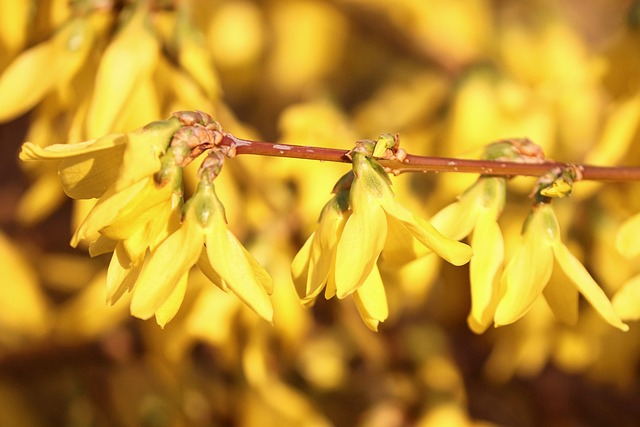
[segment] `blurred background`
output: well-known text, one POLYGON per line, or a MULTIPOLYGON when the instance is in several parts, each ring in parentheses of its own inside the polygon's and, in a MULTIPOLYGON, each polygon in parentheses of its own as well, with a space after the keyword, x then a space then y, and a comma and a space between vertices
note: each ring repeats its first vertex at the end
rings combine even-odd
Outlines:
MULTIPOLYGON (((194 269, 181 311, 165 328, 130 317, 127 298, 107 307, 104 285, 109 256, 89 257, 85 248, 72 249, 67 242, 91 202, 68 200, 59 186, 55 168, 47 164, 20 164, 16 156, 24 140, 41 145, 82 141, 109 133, 132 130, 180 110, 204 110, 237 136, 276 142, 350 149, 357 139, 399 132, 403 148, 412 154, 474 158, 492 140, 528 136, 554 160, 603 165, 638 165, 640 160, 640 2, 628 0, 527 0, 515 2, 502 0, 129 0, 0 0, 0 224, 0 426, 146 426, 150 427, 205 426, 631 426, 640 425, 640 333, 635 323, 627 334, 611 328, 585 303, 576 326, 557 322, 542 299, 520 322, 476 335, 465 324, 470 305, 467 267, 452 267, 428 256, 397 269, 383 271, 391 315, 375 334, 361 323, 352 300, 319 300, 310 310, 300 307, 289 274, 290 261, 311 232, 334 183, 349 166, 299 160, 242 156, 227 163, 216 183, 231 228, 274 278, 275 323, 270 326, 232 297, 214 287, 194 269)), ((638 184, 578 183, 572 198, 555 205, 567 243, 610 296, 640 273, 637 260, 626 259, 614 249, 615 234, 621 222, 640 210, 638 184)), ((453 201, 477 176, 449 173, 404 175, 392 178, 399 201, 426 218, 453 201)), ((508 203, 500 222, 509 252, 530 206, 531 178, 514 178, 509 184, 508 203)), ((193 190, 195 166, 186 176, 193 190)))

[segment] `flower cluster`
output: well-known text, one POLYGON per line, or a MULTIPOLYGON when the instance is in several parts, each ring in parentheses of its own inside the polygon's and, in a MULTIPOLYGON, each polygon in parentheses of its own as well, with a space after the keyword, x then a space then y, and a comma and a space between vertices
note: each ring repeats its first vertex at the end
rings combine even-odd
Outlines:
POLYGON ((273 288, 270 276, 252 257, 227 228, 224 208, 216 196, 213 180, 219 172, 224 158, 220 151, 212 150, 203 163, 199 174, 200 183, 194 195, 183 205, 182 169, 204 151, 214 147, 221 137, 219 126, 206 113, 175 113, 170 119, 152 123, 139 130, 124 134, 115 134, 78 144, 60 144, 42 148, 26 142, 20 155, 23 160, 58 160, 59 176, 65 191, 71 198, 82 199, 97 198, 96 202, 73 236, 70 244, 76 246, 83 241, 89 241, 89 251, 92 256, 113 252, 107 275, 107 302, 113 304, 126 292, 133 291, 130 313, 145 320, 155 315, 158 323, 163 326, 174 317, 183 300, 189 271, 196 264, 211 281, 224 290, 230 290, 265 319, 272 321, 273 313, 269 296, 273 288))
MULTIPOLYGON (((472 308, 467 320, 470 328, 477 333, 483 333, 491 323, 500 326, 513 323, 527 313, 539 296, 543 295, 558 319, 574 324, 578 315, 578 291, 582 294, 608 323, 625 331, 629 327, 622 322, 605 294, 585 268, 570 252, 562 241, 559 225, 551 206, 551 199, 567 197, 571 194, 574 180, 580 180, 580 172, 578 168, 553 169, 540 178, 532 195, 534 202, 532 210, 523 227, 521 239, 503 271, 505 250, 498 220, 504 206, 506 194, 506 178, 483 175, 452 204, 444 208, 432 218, 432 223, 444 234, 455 239, 461 239, 471 234, 471 246, 475 252, 470 264, 470 277, 472 308), (571 283, 550 280, 555 260, 571 283)), ((483 158, 495 160, 508 159, 523 162, 542 162, 544 158, 542 151, 528 140, 507 140, 488 145, 483 158)))
POLYGON ((472 256, 471 248, 465 244, 445 237, 428 222, 419 218, 396 201, 388 175, 372 156, 376 144, 372 141, 360 141, 352 152, 352 170, 340 179, 334 189, 335 196, 326 204, 321 214, 318 227, 295 257, 292 264, 292 274, 299 296, 304 304, 311 303, 324 287, 327 300, 335 295, 341 299, 353 294, 360 315, 369 328, 377 330, 378 324, 387 318, 388 310, 385 292, 377 265, 379 257, 388 254, 391 260, 398 253, 415 258, 431 250, 455 266, 465 264, 472 256))

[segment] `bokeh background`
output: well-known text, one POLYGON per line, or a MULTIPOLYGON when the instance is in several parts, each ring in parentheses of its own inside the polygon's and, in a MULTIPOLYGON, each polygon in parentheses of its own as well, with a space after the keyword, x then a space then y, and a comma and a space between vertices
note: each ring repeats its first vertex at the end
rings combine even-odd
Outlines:
MULTIPOLYGON (((470 302, 467 267, 448 267, 429 255, 400 269, 383 271, 392 315, 375 334, 362 325, 352 301, 319 300, 310 310, 300 307, 288 273, 291 259, 311 232, 334 183, 349 166, 298 160, 242 156, 227 163, 216 184, 234 232, 275 278, 275 323, 271 326, 193 271, 181 311, 166 328, 130 317, 126 298, 111 307, 104 304, 107 257, 89 258, 85 248, 70 249, 69 238, 91 202, 69 201, 58 186, 55 168, 45 164, 19 164, 16 153, 26 139, 40 145, 80 141, 114 132, 129 131, 181 109, 205 110, 236 136, 278 142, 349 149, 359 138, 375 138, 382 132, 400 133, 402 147, 414 154, 476 158, 484 145, 501 138, 528 137, 541 146, 550 159, 605 165, 638 165, 640 160, 640 2, 628 0, 448 0, 235 0, 131 1, 1 0, 0 9, 0 137, 0 426, 69 426, 262 426, 640 426, 640 332, 635 323, 626 334, 609 327, 585 303, 576 326, 559 323, 542 300, 520 322, 475 336, 465 324, 470 302), (43 47, 48 51, 7 84, 7 70, 27 53, 43 47), (58 40, 70 21, 85 25, 76 38, 58 40), (118 60, 107 64, 104 53, 116 44, 118 60), (8 94, 8 88, 25 87, 21 96, 8 94), (127 25, 142 14, 144 25, 127 25)), ((566 240, 610 296, 640 272, 637 260, 623 258, 613 247, 620 222, 640 211, 638 184, 578 183, 573 197, 555 205, 566 240)), ((400 201, 425 218, 452 202, 476 176, 445 173, 404 175, 392 179, 400 201)), ((509 184, 509 199, 500 223, 509 249, 513 245, 530 205, 531 178, 514 178, 509 184)))

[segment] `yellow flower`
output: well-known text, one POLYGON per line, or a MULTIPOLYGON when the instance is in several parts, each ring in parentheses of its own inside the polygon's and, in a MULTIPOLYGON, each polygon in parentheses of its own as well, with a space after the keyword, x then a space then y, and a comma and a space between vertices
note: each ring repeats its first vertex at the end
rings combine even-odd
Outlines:
POLYGON ((126 134, 113 134, 92 140, 75 144, 56 144, 43 148, 29 142, 23 144, 19 157, 22 161, 45 160, 58 161, 58 172, 65 193, 70 197, 76 199, 100 198, 111 186, 114 191, 121 190, 155 173, 161 168, 160 157, 165 151, 173 135, 182 125, 176 116, 167 120, 154 122, 142 128, 126 134))
POLYGON ((354 177, 349 194, 351 214, 346 220, 336 248, 335 275, 336 294, 339 298, 343 298, 358 289, 368 277, 382 252, 389 236, 393 238, 399 235, 410 236, 452 264, 461 265, 469 261, 473 253, 469 246, 444 236, 429 223, 418 219, 411 212, 396 201, 387 175, 376 161, 362 153, 355 152, 352 157, 354 177))
POLYGON ((429 223, 416 217, 396 201, 387 175, 377 162, 364 154, 356 151, 352 154, 353 171, 343 176, 334 189, 336 194, 323 208, 318 227, 292 261, 292 277, 302 304, 311 304, 324 287, 327 300, 335 295, 341 299, 353 294, 359 312, 368 327, 376 331, 378 323, 385 320, 388 315, 386 296, 377 265, 381 253, 390 262, 405 262, 432 250, 451 263, 458 265, 468 262, 472 254, 469 246, 443 236, 429 223), (420 251, 419 244, 426 248, 420 251))
POLYGON ((302 303, 306 305, 312 304, 315 298, 327 284, 326 298, 331 298, 335 292, 335 265, 336 247, 344 225, 351 212, 348 209, 348 200, 349 192, 348 188, 340 188, 342 181, 349 181, 351 176, 347 173, 336 186, 336 195, 323 207, 318 227, 307 240, 294 259, 291 266, 292 276, 295 286, 302 303))
POLYGON ((565 310, 575 310, 578 308, 566 306, 569 301, 578 302, 572 296, 576 289, 586 298, 604 320, 616 328, 626 331, 629 327, 623 323, 605 294, 578 259, 573 256, 561 240, 559 224, 549 203, 537 203, 525 224, 520 243, 506 267, 501 280, 500 300, 496 309, 494 320, 497 327, 512 323, 524 315, 543 292, 550 306, 557 310, 565 304, 565 310), (572 287, 567 283, 555 283, 553 287, 547 287, 554 264, 554 259, 571 282, 572 287))
POLYGON ((498 283, 499 272, 502 267, 504 256, 504 244, 498 223, 498 219, 504 206, 506 194, 506 183, 504 178, 484 176, 478 179, 475 184, 462 194, 456 202, 447 206, 432 217, 431 223, 443 234, 456 240, 460 240, 473 232, 471 243, 474 255, 470 262, 471 310, 467 320, 469 327, 476 333, 483 333, 492 322, 497 299, 498 283))
POLYGON ((134 287, 131 305, 131 312, 134 316, 147 319, 154 315, 162 327, 176 314, 184 296, 188 274, 192 266, 197 264, 205 275, 224 290, 230 290, 262 317, 269 321, 273 319, 273 310, 269 296, 273 287, 271 277, 246 250, 227 228, 225 217, 224 208, 216 196, 213 184, 202 178, 195 195, 185 204, 184 219, 180 227, 160 244, 142 269, 134 287))

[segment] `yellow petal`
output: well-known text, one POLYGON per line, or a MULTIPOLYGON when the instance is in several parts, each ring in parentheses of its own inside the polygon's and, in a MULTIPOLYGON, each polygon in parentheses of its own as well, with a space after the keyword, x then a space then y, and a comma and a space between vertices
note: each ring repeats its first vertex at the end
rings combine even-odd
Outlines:
POLYGON ((43 148, 31 142, 25 142, 22 146, 19 154, 19 158, 24 161, 43 160, 59 160, 77 157, 84 157, 89 154, 94 154, 96 158, 102 151, 110 151, 117 147, 121 147, 122 153, 128 140, 128 135, 124 134, 110 134, 100 138, 71 144, 53 144, 43 148))
POLYGON ((492 322, 498 299, 499 282, 498 274, 502 266, 504 255, 504 245, 501 232, 493 212, 485 210, 478 217, 471 241, 471 246, 474 252, 470 265, 471 305, 471 311, 467 320, 472 330, 477 333, 482 333, 492 322))
MULTIPOLYGON (((312 241, 309 256, 308 272, 306 284, 306 295, 303 302, 310 302, 319 294, 325 285, 332 270, 335 264, 337 245, 343 229, 349 214, 340 212, 334 205, 329 205, 323 211, 318 228, 314 234, 315 238, 312 241)), ((329 204, 335 203, 333 199, 329 204)))
POLYGON ((515 322, 528 311, 541 293, 549 280, 553 267, 553 250, 550 243, 536 232, 525 232, 520 243, 508 264, 503 274, 500 285, 500 300, 497 307, 494 319, 496 326, 506 325, 515 322))
POLYGON ((177 118, 173 117, 167 120, 153 122, 141 128, 127 134, 128 138, 122 161, 121 171, 114 185, 116 190, 119 190, 127 187, 138 181, 159 171, 161 167, 160 155, 164 153, 170 142, 174 134, 182 125, 177 118))
POLYGON ((160 306, 164 303, 175 288, 183 274, 188 271, 197 261, 203 248, 203 236, 200 227, 187 217, 181 228, 172 234, 162 243, 158 247, 144 267, 134 287, 131 305, 131 312, 133 316, 145 319, 152 317, 160 306))
POLYGON ((559 241, 557 241, 553 248, 556 259, 565 273, 589 302, 593 306, 603 319, 615 327, 626 332, 629 328, 619 317, 605 293, 598 285, 579 260, 572 255, 566 246, 559 241))
POLYGON ((159 42, 147 27, 148 11, 141 5, 130 20, 111 42, 102 55, 96 77, 94 89, 87 117, 87 132, 90 136, 101 135, 111 132, 112 128, 134 87, 139 80, 150 78, 150 74, 156 65, 159 57, 159 42))
POLYGON ((224 283, 222 279, 218 273, 214 270, 209 261, 206 251, 202 251, 202 252, 197 262, 197 265, 200 270, 211 282, 222 290, 226 292, 228 289, 224 283))
POLYGON ((387 319, 388 315, 388 307, 386 295, 384 287, 378 268, 374 267, 369 275, 364 282, 354 293, 354 299, 359 313, 365 324, 373 331, 377 331, 379 323, 387 319))
POLYGON ((122 162, 124 150, 124 146, 128 140, 126 135, 114 134, 98 139, 75 144, 56 144, 43 148, 28 142, 23 144, 20 154, 20 159, 24 161, 35 160, 60 160, 58 167, 60 181, 65 192, 69 197, 77 199, 95 198, 100 197, 117 178, 122 162))
MULTIPOLYGON (((146 182, 144 188, 140 189, 137 195, 120 208, 120 212, 108 222, 100 221, 98 214, 89 213, 92 217, 90 230, 100 231, 100 233, 115 240, 126 240, 138 230, 144 228, 153 218, 163 215, 165 210, 170 209, 168 203, 173 193, 171 185, 166 185, 160 188, 157 187, 152 178, 150 178, 140 182, 146 182)), ((103 210, 104 203, 99 201, 94 210, 103 210)), ((125 189, 121 192, 126 192, 130 190, 125 189)), ((131 186, 135 188, 138 184, 131 186)))
POLYGON ((640 254, 640 214, 636 214, 624 221, 620 227, 616 235, 616 249, 622 254, 627 257, 634 257, 640 254))
POLYGON ((401 222, 391 215, 387 215, 387 236, 382 254, 380 259, 386 264, 390 264, 396 266, 400 266, 412 261, 431 252, 430 250, 414 237, 414 236, 401 222))
POLYGON ((122 243, 119 243, 114 250, 107 272, 106 285, 106 301, 110 304, 115 304, 122 296, 126 292, 132 289, 139 275, 142 265, 141 263, 134 265, 127 255, 123 247, 122 243))
POLYGON ((118 217, 122 216, 123 212, 133 208, 128 205, 135 205, 144 198, 139 199, 140 196, 146 194, 148 190, 149 180, 143 180, 121 191, 114 191, 112 188, 106 193, 99 200, 78 228, 74 234, 71 241, 71 245, 75 247, 81 241, 114 222, 118 217))
POLYGON ((309 237, 302 247, 295 256, 291 265, 291 275, 298 296, 301 300, 310 296, 307 286, 311 249, 315 236, 315 231, 309 237))
POLYGON ((271 277, 260 266, 261 272, 256 273, 256 264, 247 257, 248 253, 244 249, 240 243, 228 229, 222 216, 217 211, 212 220, 213 230, 206 235, 206 248, 208 257, 212 267, 218 273, 228 286, 239 298, 259 315, 271 323, 273 319, 273 308, 267 290, 272 288, 271 277))
POLYGON ((421 243, 447 261, 455 265, 462 265, 468 262, 473 254, 472 248, 465 244, 448 238, 443 235, 432 225, 426 221, 416 217, 407 209, 398 203, 393 198, 391 194, 382 198, 382 207, 387 214, 394 217, 421 243))
POLYGON ((383 248, 387 233, 387 222, 385 213, 375 201, 368 202, 365 198, 364 202, 360 202, 353 208, 353 212, 347 220, 336 249, 335 276, 336 291, 338 298, 343 298, 355 291, 365 280, 373 268, 383 248))
POLYGON ((624 284, 618 292, 614 296, 612 300, 613 307, 622 319, 629 320, 636 320, 640 319, 640 275, 636 275, 624 284))
POLYGON ((176 315, 181 305, 185 295, 188 281, 188 272, 185 272, 178 280, 176 285, 171 293, 163 303, 158 308, 155 313, 156 320, 158 324, 162 329, 176 315))
POLYGON ((89 245, 89 253, 91 257, 95 257, 103 254, 113 252, 116 248, 116 247, 119 242, 113 240, 103 236, 99 236, 98 238, 89 245))
POLYGON ((431 217, 429 222, 440 232, 444 235, 455 240, 460 240, 470 234, 474 227, 481 207, 478 202, 478 198, 481 194, 484 180, 480 179, 460 196, 457 201, 448 205, 431 217))

